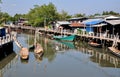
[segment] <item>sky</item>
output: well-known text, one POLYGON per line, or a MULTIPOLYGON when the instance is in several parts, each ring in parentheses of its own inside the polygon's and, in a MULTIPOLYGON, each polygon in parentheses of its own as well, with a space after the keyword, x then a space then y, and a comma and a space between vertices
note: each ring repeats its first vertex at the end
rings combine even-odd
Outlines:
POLYGON ((18 14, 25 14, 29 12, 30 10, 30 9, 34 8, 34 5, 38 5, 40 6, 44 4, 49 4, 51 1, 56 7, 58 12, 61 12, 63 10, 67 12, 69 13, 67 14, 73 15, 79 13, 85 14, 84 13, 87 15, 89 15, 97 13, 102 13, 104 11, 114 11, 118 13, 120 13, 120 0, 2 0, 2 4, 0 4, 0 9, 2 12, 6 12, 12 16, 13 16, 17 13, 18 14))

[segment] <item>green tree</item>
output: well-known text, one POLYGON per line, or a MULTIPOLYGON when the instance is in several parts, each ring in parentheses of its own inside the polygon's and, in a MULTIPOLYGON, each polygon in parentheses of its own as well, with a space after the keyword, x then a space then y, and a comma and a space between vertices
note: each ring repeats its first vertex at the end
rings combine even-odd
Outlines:
POLYGON ((0 24, 5 23, 10 20, 10 15, 7 13, 0 12, 0 24))
POLYGON ((74 17, 85 17, 85 14, 77 13, 79 14, 75 14, 74 17))
POLYGON ((120 14, 113 11, 103 11, 102 15, 120 15, 120 14))
POLYGON ((94 16, 100 16, 102 14, 96 13, 95 12, 94 16))
POLYGON ((67 15, 69 14, 65 11, 63 9, 61 13, 58 13, 58 16, 59 20, 66 20, 72 17, 71 15, 67 15))
POLYGON ((55 4, 50 3, 47 5, 45 4, 41 6, 37 5, 34 5, 34 8, 30 10, 30 11, 26 16, 28 19, 30 24, 32 24, 34 26, 39 26, 43 27, 45 25, 43 24, 49 25, 50 22, 57 20, 57 11, 55 6, 53 5, 55 4))

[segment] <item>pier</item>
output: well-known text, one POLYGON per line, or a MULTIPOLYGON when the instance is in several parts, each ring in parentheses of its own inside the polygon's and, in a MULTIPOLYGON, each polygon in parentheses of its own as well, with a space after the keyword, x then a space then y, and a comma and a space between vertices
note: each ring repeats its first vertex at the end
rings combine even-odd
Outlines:
MULTIPOLYGON (((120 50, 120 39, 118 34, 114 35, 112 34, 108 34, 107 32, 106 36, 104 32, 104 34, 102 33, 93 33, 95 32, 91 33, 88 33, 84 31, 80 31, 80 33, 77 29, 77 31, 73 30, 75 31, 71 30, 65 30, 61 29, 55 30, 57 29, 51 29, 40 27, 25 26, 11 25, 13 26, 7 25, 4 26, 7 27, 8 27, 17 31, 21 30, 22 31, 28 32, 29 33, 30 32, 35 33, 36 32, 40 34, 41 35, 43 35, 52 39, 53 39, 53 36, 56 35, 74 35, 72 34, 76 35, 77 38, 75 40, 79 41, 79 40, 88 42, 91 41, 95 42, 99 44, 101 44, 102 47, 113 47, 117 50, 120 50)), ((80 42, 75 42, 78 43, 80 42)))
MULTIPOLYGON (((113 35, 107 34, 107 36, 103 36, 105 35, 101 33, 93 33, 91 34, 83 32, 79 33, 74 32, 69 30, 68 31, 66 30, 67 31, 62 31, 62 32, 59 30, 46 29, 42 27, 38 27, 24 26, 20 26, 12 25, 14 26, 6 25, 4 26, 6 27, 10 27, 14 29, 18 29, 19 28, 23 30, 31 30, 35 32, 36 29, 37 31, 38 32, 46 34, 52 34, 65 35, 70 35, 74 34, 80 37, 86 38, 97 39, 101 40, 112 41, 112 43, 115 39, 116 35, 113 35)), ((117 36, 116 42, 119 43, 120 43, 120 38, 118 37, 117 36)))

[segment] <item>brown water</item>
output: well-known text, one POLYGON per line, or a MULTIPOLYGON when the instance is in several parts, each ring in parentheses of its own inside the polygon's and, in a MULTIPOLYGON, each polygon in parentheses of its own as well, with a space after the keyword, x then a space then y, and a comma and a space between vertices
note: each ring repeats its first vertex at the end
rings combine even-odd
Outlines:
MULTIPOLYGON (((120 77, 120 58, 116 57, 113 55, 109 53, 107 49, 101 49, 93 48, 87 45, 88 44, 84 42, 80 42, 76 45, 74 45, 74 43, 65 42, 61 42, 53 40, 48 39, 42 36, 37 36, 37 41, 42 45, 44 49, 44 53, 43 57, 39 57, 34 54, 33 50, 30 50, 29 60, 21 60, 19 56, 19 49, 14 42, 14 49, 15 53, 13 53, 9 56, 11 57, 4 58, 7 60, 4 60, 0 61, 1 66, 0 71, 0 77, 120 77), (8 61, 7 62, 7 63, 4 62, 8 61), (5 66, 2 66, 3 65, 5 66)), ((34 40, 34 37, 29 35, 21 34, 17 38, 24 47, 29 47, 33 44, 34 40)))

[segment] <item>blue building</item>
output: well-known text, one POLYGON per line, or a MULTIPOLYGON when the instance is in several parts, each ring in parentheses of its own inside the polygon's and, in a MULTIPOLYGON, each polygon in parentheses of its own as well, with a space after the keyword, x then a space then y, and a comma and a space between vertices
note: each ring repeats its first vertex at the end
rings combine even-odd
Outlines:
POLYGON ((92 25, 97 25, 105 22, 103 21, 105 20, 99 19, 89 19, 87 20, 82 22, 86 25, 86 32, 91 33, 89 32, 94 32, 94 29, 93 31, 94 26, 92 25))

